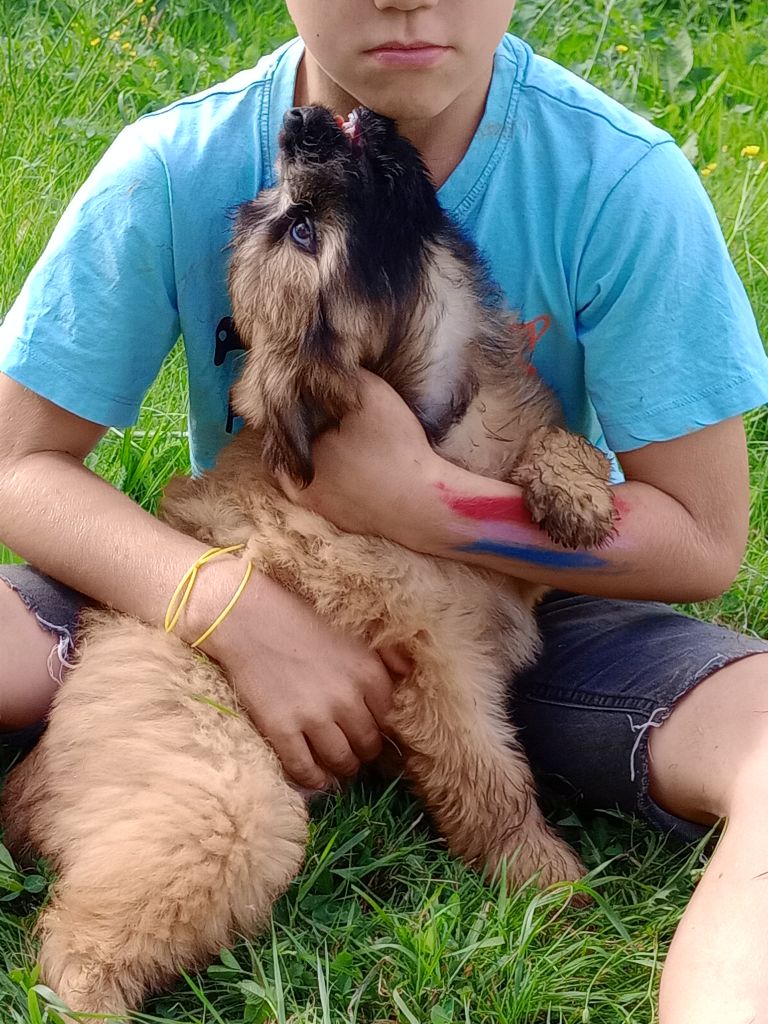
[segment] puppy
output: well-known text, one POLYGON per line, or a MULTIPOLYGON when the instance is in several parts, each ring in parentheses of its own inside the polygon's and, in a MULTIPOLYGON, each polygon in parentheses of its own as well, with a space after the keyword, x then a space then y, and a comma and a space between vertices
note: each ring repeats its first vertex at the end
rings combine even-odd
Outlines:
MULTIPOLYGON (((281 471, 305 483, 313 476, 312 440, 356 405, 355 373, 362 366, 384 377, 414 410, 440 454, 471 471, 522 485, 533 518, 565 546, 601 544, 611 534, 613 512, 607 461, 581 438, 564 431, 556 400, 526 364, 526 335, 505 308, 471 245, 444 215, 418 154, 389 120, 361 108, 344 125, 323 107, 289 110, 280 141, 279 184, 240 209, 234 236, 229 283, 235 324, 248 352, 232 401, 247 425, 204 478, 172 480, 161 513, 171 525, 215 546, 245 544, 243 559, 309 601, 334 624, 377 647, 400 647, 412 658, 413 672, 396 687, 392 721, 406 775, 456 856, 491 873, 504 861, 512 884, 536 877, 539 885, 580 878, 583 869, 573 851, 548 827, 537 805, 531 772, 504 711, 508 681, 538 653, 534 608, 545 588, 461 563, 425 557, 381 538, 344 534, 319 516, 290 503, 276 481, 281 471)), ((221 669, 174 637, 122 614, 90 612, 79 645, 78 663, 60 688, 42 741, 6 783, 2 812, 7 840, 17 856, 32 848, 49 859, 59 876, 40 921, 42 977, 74 1010, 124 1015, 181 971, 203 966, 239 933, 251 934, 264 925, 274 902, 300 870, 307 833, 307 811, 267 742, 254 729, 221 669)))

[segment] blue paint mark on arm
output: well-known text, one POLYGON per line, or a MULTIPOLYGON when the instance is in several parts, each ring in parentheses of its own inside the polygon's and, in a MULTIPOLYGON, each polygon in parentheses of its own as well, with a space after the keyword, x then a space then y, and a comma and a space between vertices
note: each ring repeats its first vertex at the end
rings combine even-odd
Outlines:
POLYGON ((605 567, 609 562, 588 552, 580 551, 571 552, 539 548, 531 545, 516 545, 488 540, 479 540, 469 544, 460 546, 457 550, 468 553, 486 554, 515 559, 538 565, 564 569, 599 569, 605 567))

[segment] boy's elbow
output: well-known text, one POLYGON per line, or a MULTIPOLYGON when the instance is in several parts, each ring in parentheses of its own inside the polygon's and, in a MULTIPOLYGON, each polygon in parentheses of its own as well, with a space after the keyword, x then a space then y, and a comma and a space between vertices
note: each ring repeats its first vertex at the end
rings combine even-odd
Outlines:
POLYGON ((692 587, 692 593, 683 600, 692 602, 714 600, 722 596, 734 583, 740 571, 745 552, 746 542, 737 537, 711 544, 701 555, 698 563, 700 571, 692 587))

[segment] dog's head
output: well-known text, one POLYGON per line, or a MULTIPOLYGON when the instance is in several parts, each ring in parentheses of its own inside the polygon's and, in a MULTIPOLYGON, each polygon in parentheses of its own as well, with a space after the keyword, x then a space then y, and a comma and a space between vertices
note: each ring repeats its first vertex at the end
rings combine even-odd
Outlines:
POLYGON ((423 281, 426 246, 440 231, 444 217, 428 175, 416 149, 398 134, 393 121, 363 108, 353 112, 346 123, 324 107, 312 106, 287 111, 280 137, 279 184, 240 208, 236 222, 229 282, 236 328, 248 351, 243 374, 233 393, 235 408, 251 425, 264 432, 264 457, 270 471, 282 470, 307 484, 313 477, 311 446, 313 439, 355 404, 354 377, 359 366, 376 367, 403 334, 403 323, 423 281))

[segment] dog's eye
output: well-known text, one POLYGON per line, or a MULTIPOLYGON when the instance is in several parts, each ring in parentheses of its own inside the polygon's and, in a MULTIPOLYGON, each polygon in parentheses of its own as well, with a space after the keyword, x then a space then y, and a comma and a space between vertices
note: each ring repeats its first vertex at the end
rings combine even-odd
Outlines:
POLYGON ((316 251, 316 237, 313 223, 305 217, 294 222, 290 230, 290 236, 293 242, 306 251, 313 253, 316 251))

